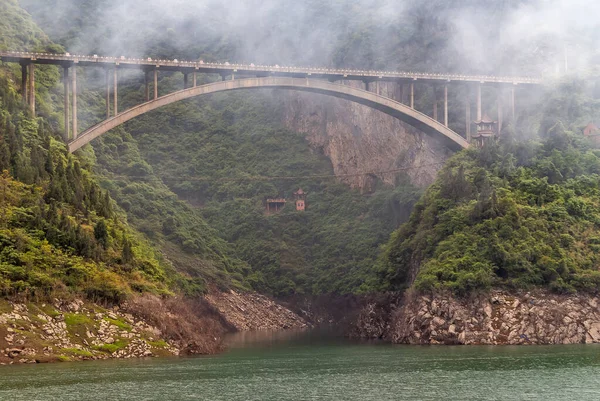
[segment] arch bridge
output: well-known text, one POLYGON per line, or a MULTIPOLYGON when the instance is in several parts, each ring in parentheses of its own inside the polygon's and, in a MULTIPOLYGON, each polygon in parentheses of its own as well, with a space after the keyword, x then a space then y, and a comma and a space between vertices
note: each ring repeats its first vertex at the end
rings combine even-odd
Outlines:
POLYGON ((521 77, 475 76, 453 74, 440 74, 316 68, 304 68, 222 63, 211 63, 170 60, 135 59, 122 57, 74 56, 67 54, 52 54, 9 52, 0 52, 0 59, 4 62, 20 63, 22 71, 23 98, 35 115, 35 64, 47 64, 61 66, 63 70, 65 125, 64 139, 68 142, 70 153, 75 151, 99 136, 135 117, 169 104, 198 96, 219 92, 260 88, 273 88, 317 93, 345 99, 376 109, 401 120, 429 135, 438 138, 451 149, 459 150, 469 146, 471 131, 471 100, 469 95, 465 100, 466 120, 464 137, 449 128, 448 115, 448 91, 450 85, 456 86, 460 85, 475 86, 476 98, 477 120, 482 119, 482 85, 492 85, 498 88, 498 121, 500 128, 503 120, 501 95, 506 87, 510 89, 510 112, 513 119, 515 114, 515 90, 517 86, 540 85, 540 79, 521 77), (77 67, 103 67, 106 71, 106 120, 80 133, 78 128, 77 109, 77 67), (131 68, 144 70, 146 99, 144 103, 123 111, 118 110, 118 70, 131 68), (158 97, 159 71, 173 71, 183 73, 185 89, 158 97), (415 109, 415 84, 434 85, 433 115, 429 116, 415 109), (380 82, 394 82, 400 89, 400 99, 382 95, 380 82), (207 74, 218 74, 223 80, 204 85, 197 85, 198 73, 207 74), (348 81, 361 81, 361 88, 343 84, 348 81), (443 110, 441 120, 438 114, 440 91, 443 110), (191 74, 193 83, 188 82, 191 74))

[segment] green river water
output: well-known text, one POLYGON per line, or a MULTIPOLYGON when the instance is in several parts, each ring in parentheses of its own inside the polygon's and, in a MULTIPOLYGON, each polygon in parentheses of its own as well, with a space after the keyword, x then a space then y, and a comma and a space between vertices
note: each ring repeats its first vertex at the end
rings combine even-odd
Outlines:
POLYGON ((600 346, 451 347, 447 346, 397 346, 380 343, 355 343, 340 339, 324 338, 318 335, 288 333, 271 336, 266 334, 234 338, 229 352, 210 357, 125 360, 18 366, 0 366, 0 400, 296 400, 600 400, 600 346))

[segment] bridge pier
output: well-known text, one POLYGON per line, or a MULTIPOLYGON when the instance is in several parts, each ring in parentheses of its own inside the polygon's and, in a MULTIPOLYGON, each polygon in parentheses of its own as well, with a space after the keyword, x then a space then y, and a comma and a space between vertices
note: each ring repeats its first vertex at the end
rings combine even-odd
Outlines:
POLYGON ((150 101, 150 88, 149 71, 144 71, 145 90, 145 98, 146 102, 150 101))
POLYGON ((439 121, 438 118, 438 100, 437 95, 438 91, 436 86, 434 84, 433 89, 433 101, 434 99, 433 106, 433 118, 435 121, 439 121))
POLYGON ((118 71, 117 67, 114 68, 113 85, 113 102, 114 102, 113 106, 114 110, 114 116, 118 115, 118 71))
POLYGON ((193 87, 195 88, 197 85, 197 73, 196 69, 193 73, 193 87))
POLYGON ((105 95, 106 99, 106 119, 109 119, 111 115, 110 108, 111 104, 110 99, 110 70, 107 68, 105 71, 105 83, 106 91, 105 95))
POLYGON ((186 73, 183 73, 184 77, 184 89, 187 89, 188 87, 188 79, 189 81, 188 76, 190 74, 186 73))
POLYGON ((411 83, 410 86, 410 107, 414 109, 414 100, 415 96, 414 91, 414 83, 411 83))
POLYGON ((154 99, 156 100, 158 97, 158 69, 154 69, 154 99))
POLYGON ((64 95, 64 138, 67 143, 70 136, 70 105, 69 70, 69 66, 63 66, 62 76, 64 95))
POLYGON ((28 95, 29 91, 28 84, 28 65, 23 63, 21 66, 22 79, 21 84, 23 102, 28 105, 28 95))
POLYGON ((444 124, 447 128, 448 126, 448 84, 444 85, 444 124))
POLYGON ((511 116, 513 124, 514 126, 516 117, 515 108, 515 88, 514 84, 511 88, 510 102, 511 108, 511 116))
POLYGON ((72 72, 72 115, 72 135, 73 139, 76 139, 78 134, 78 121, 77 117, 78 113, 77 108, 77 70, 76 65, 73 65, 72 72))
POLYGON ((503 104, 502 99, 503 101, 503 95, 502 97, 503 91, 501 86, 498 90, 497 100, 498 128, 498 133, 501 133, 503 124, 503 104))
POLYGON ((468 85, 466 88, 465 104, 466 116, 465 114, 466 132, 466 138, 468 143, 472 142, 471 141, 471 95, 470 88, 468 85))
POLYGON ((28 92, 29 107, 33 116, 35 116, 36 110, 36 105, 35 100, 36 102, 35 87, 35 64, 32 63, 28 65, 29 71, 29 75, 28 79, 29 83, 28 88, 28 92))
POLYGON ((480 121, 482 118, 482 94, 481 83, 478 83, 477 86, 477 121, 480 121))

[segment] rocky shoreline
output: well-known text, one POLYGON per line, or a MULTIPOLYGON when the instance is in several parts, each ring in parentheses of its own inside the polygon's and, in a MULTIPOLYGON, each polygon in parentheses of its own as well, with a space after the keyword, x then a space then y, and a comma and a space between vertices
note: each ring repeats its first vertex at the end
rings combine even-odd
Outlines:
POLYGON ((212 294, 200 299, 162 298, 148 295, 135 298, 120 306, 106 307, 79 299, 67 301, 56 299, 49 303, 23 303, 0 300, 0 365, 121 358, 133 358, 215 353, 223 350, 223 337, 228 333, 238 331, 294 329, 306 328, 310 325, 296 314, 266 297, 256 294, 245 294, 232 291, 212 294))
POLYGON ((63 302, 57 299, 51 304, 32 304, 3 302, 2 306, 6 313, 0 313, 0 364, 52 362, 57 361, 90 360, 114 358, 125 358, 176 355, 180 354, 180 347, 173 341, 163 339, 159 330, 118 307, 108 309, 78 300, 63 302))
POLYGON ((454 344, 479 345, 569 344, 600 343, 600 299, 594 296, 584 295, 557 295, 542 291, 532 292, 518 292, 494 291, 488 294, 475 296, 468 298, 458 298, 448 294, 422 295, 406 295, 403 300, 397 299, 387 305, 380 303, 369 303, 362 310, 352 331, 352 335, 364 338, 381 338, 395 343, 408 344, 454 344))

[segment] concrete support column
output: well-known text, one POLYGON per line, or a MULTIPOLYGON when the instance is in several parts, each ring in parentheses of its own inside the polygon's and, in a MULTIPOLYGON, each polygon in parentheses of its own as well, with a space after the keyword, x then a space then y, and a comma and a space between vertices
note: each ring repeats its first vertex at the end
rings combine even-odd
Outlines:
POLYGON ((503 115, 502 88, 498 89, 497 99, 497 103, 498 121, 498 133, 502 132, 503 122, 503 115))
POLYGON ((150 99, 150 82, 148 74, 149 74, 148 71, 144 71, 145 85, 145 99, 147 103, 150 99))
POLYGON ((105 75, 106 95, 105 93, 106 99, 106 119, 109 119, 111 115, 110 108, 111 104, 110 99, 110 73, 109 69, 105 69, 105 75))
POLYGON ((35 117, 36 109, 36 105, 35 100, 36 102, 35 89, 35 64, 31 63, 33 64, 29 64, 29 95, 28 93, 29 106, 32 113, 35 117))
POLYGON ((376 94, 379 95, 380 95, 380 81, 376 81, 376 94))
POLYGON ((414 109, 414 83, 411 83, 410 86, 410 107, 414 109))
POLYGON ((156 68, 154 71, 154 99, 156 100, 158 97, 158 71, 156 68))
POLYGON ((21 64, 22 81, 21 82, 22 97, 25 104, 28 104, 28 95, 29 91, 28 82, 28 65, 26 64, 21 64))
POLYGON ((113 102, 114 116, 118 115, 118 70, 116 66, 113 73, 113 102))
POLYGON ((188 77, 188 73, 184 73, 184 89, 187 89, 188 87, 188 81, 189 81, 188 77))
POLYGON ((63 67, 63 75, 62 75, 64 94, 64 138, 65 142, 68 142, 70 135, 70 95, 69 90, 70 92, 69 83, 69 67, 63 67))
POLYGON ((516 117, 515 108, 515 87, 514 84, 511 88, 511 117, 514 125, 516 117))
POLYGON ((193 74, 193 87, 196 87, 197 85, 197 71, 194 71, 193 74))
POLYGON ((482 118, 482 101, 481 84, 477 84, 477 121, 480 121, 482 118))
POLYGON ((398 100, 399 102, 404 104, 404 84, 400 83, 398 83, 398 100))
POLYGON ((469 143, 471 142, 471 108, 470 89, 471 88, 467 87, 466 94, 465 102, 466 110, 466 138, 469 143))
POLYGON ((444 88, 444 124, 447 128, 448 126, 448 85, 445 85, 444 88))
POLYGON ((365 85, 365 89, 366 91, 370 91, 370 85, 369 81, 364 81, 365 85))
POLYGON ((76 140, 78 133, 78 121, 77 117, 78 113, 77 108, 77 70, 76 65, 73 65, 72 72, 72 130, 72 138, 76 140))
POLYGON ((433 119, 437 121, 438 121, 438 107, 437 88, 435 85, 433 88, 433 100, 434 98, 433 107, 433 119))

